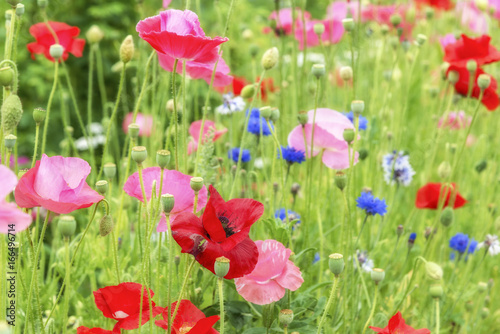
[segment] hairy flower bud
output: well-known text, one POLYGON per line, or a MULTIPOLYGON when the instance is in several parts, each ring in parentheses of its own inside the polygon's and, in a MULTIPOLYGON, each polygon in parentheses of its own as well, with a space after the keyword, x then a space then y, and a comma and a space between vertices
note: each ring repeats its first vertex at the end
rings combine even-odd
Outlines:
POLYGON ((11 94, 5 99, 1 108, 2 124, 4 134, 8 134, 13 133, 20 121, 23 113, 22 105, 19 97, 15 94, 11 94))
POLYGON ((99 230, 100 234, 102 237, 106 236, 113 231, 114 223, 112 217, 109 215, 104 215, 100 221, 99 226, 99 230))
POLYGON ((120 60, 125 64, 127 63, 133 58, 135 49, 133 39, 131 35, 128 35, 124 40, 121 45, 120 48, 120 60))
POLYGON ((86 37, 89 43, 94 44, 94 43, 98 43, 104 38, 104 34, 102 30, 96 25, 92 25, 86 33, 86 37))
POLYGON ((270 70, 275 67, 278 62, 279 58, 279 50, 275 47, 274 47, 267 50, 262 57, 261 62, 262 67, 263 67, 265 71, 270 70))

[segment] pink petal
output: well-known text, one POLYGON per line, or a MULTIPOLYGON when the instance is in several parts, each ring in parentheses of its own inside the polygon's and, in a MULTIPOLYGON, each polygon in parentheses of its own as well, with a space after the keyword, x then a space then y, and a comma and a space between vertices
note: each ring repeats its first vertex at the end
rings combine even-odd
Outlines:
POLYGON ((253 280, 243 277, 241 278, 236 278, 235 280, 236 288, 239 294, 246 300, 255 304, 260 305, 264 305, 279 301, 284 296, 286 291, 284 287, 280 286, 277 282, 271 280, 266 283, 257 283, 253 280))
POLYGON ((339 140, 343 141, 343 133, 345 129, 354 129, 354 126, 351 122, 346 116, 339 112, 331 109, 323 108, 318 108, 316 111, 316 115, 314 118, 314 110, 308 111, 308 124, 313 124, 313 120, 315 120, 316 124, 320 126, 334 136, 339 140))
POLYGON ((254 270, 248 275, 246 277, 258 282, 265 282, 271 279, 274 279, 282 274, 284 270, 291 253, 291 250, 287 248, 282 244, 275 240, 268 240, 262 241, 260 240, 255 242, 259 251, 259 257, 258 262, 254 270))
MULTIPOLYGON (((314 128, 314 150, 312 156, 316 156, 322 149, 327 150, 336 150, 343 149, 346 142, 337 138, 321 126, 316 125, 314 128)), ((308 124, 304 125, 305 137, 307 140, 307 152, 304 142, 304 136, 302 126, 300 125, 293 129, 288 138, 289 147, 290 146, 298 150, 305 151, 308 158, 311 157, 310 150, 311 152, 312 132, 312 124, 308 124)))
MULTIPOLYGON (((350 167, 348 149, 346 144, 345 148, 337 150, 325 150, 323 154, 322 160, 325 165, 329 168, 339 170, 346 169, 350 167)), ((358 162, 358 156, 359 156, 358 152, 355 152, 354 165, 358 162)))
POLYGON ((32 221, 32 217, 28 214, 21 211, 17 207, 14 203, 8 203, 0 201, 0 233, 4 234, 11 233, 18 233, 28 228, 32 221), (12 224, 16 225, 13 230, 7 226, 12 224))
POLYGON ((281 275, 274 280, 281 286, 292 291, 298 290, 304 281, 301 274, 300 270, 292 261, 288 260, 286 264, 285 268, 281 275))
POLYGON ((12 171, 7 167, 3 165, 0 165, 0 181, 1 179, 0 188, 0 202, 4 200, 7 196, 9 194, 13 191, 18 182, 17 178, 14 172, 12 171))

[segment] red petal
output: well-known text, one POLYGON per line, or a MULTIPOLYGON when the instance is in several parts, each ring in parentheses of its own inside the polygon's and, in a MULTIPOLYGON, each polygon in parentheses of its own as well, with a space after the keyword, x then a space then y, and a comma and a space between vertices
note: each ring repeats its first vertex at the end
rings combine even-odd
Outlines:
POLYGON ((217 315, 199 320, 196 324, 188 333, 189 334, 211 334, 220 333, 214 329, 213 330, 213 325, 221 318, 217 315))
MULTIPOLYGON (((422 187, 418 190, 415 204, 417 208, 434 209, 438 209, 440 194, 440 192, 443 197, 446 193, 446 199, 444 203, 444 207, 449 205, 450 198, 453 191, 450 191, 456 188, 454 183, 451 184, 453 189, 446 186, 445 185, 441 191, 442 183, 429 183, 422 187)), ((464 206, 467 202, 461 195, 457 190, 456 192, 454 206, 455 209, 464 206)))
POLYGON ((77 328, 77 334, 113 334, 120 333, 117 331, 113 331, 107 330, 100 328, 88 328, 84 326, 81 326, 77 328))

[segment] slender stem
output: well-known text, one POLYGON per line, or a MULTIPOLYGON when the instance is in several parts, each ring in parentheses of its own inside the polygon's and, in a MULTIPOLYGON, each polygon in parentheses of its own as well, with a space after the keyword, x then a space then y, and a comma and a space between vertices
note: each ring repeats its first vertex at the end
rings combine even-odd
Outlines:
POLYGON ((439 334, 440 330, 440 300, 439 298, 435 298, 436 312, 436 327, 435 334, 439 334))
MULTIPOLYGON (((185 151, 186 151, 186 147, 185 146, 187 142, 186 136, 187 130, 187 120, 188 120, 186 104, 186 60, 183 60, 182 63, 182 117, 182 143, 184 150, 185 151)), ((184 171, 188 172, 187 171, 188 169, 187 162, 187 154, 183 154, 183 165, 184 171)), ((202 139, 200 136, 200 143, 202 143, 202 139)))
POLYGON ((366 334, 365 333, 374 314, 377 300, 378 292, 379 289, 377 284, 375 288, 373 303, 371 311, 366 323, 365 324, 362 334, 366 334))
POLYGON ((320 334, 323 326, 326 320, 327 315, 330 308, 335 298, 335 296, 339 281, 339 278, 336 274, 334 277, 333 284, 328 301, 325 308, 319 324, 318 327, 317 334, 320 334))
POLYGON ((191 272, 192 268, 193 268, 196 261, 196 260, 193 256, 193 259, 188 268, 187 269, 179 295, 174 311, 172 315, 172 319, 175 320, 182 298, 184 291, 187 285, 187 282, 191 272))
POLYGON ((196 214, 197 210, 197 206, 199 197, 199 191, 195 191, 194 203, 193 208, 193 214, 196 214))
POLYGON ((219 327, 220 334, 224 334, 224 308, 223 289, 223 278, 218 278, 219 297, 220 307, 220 329, 219 327))
POLYGON ((93 84, 93 76, 94 66, 95 46, 91 44, 89 55, 90 60, 89 61, 88 85, 87 102, 87 124, 89 127, 92 122, 92 106, 93 84))
MULTIPOLYGON (((44 129, 43 133, 42 142, 41 153, 43 154, 45 153, 46 141, 48 130, 50 112, 53 99, 55 91, 57 86, 58 80, 58 74, 59 62, 55 62, 54 65, 54 79, 52 88, 49 97, 47 105, 46 114, 44 122, 44 129)), ((36 160, 36 156, 35 155, 34 160, 36 160)))
POLYGON ((149 69, 152 61, 157 51, 153 50, 148 59, 146 65, 145 71, 145 75, 141 89, 140 93, 136 102, 133 115, 133 122, 136 122, 137 115, 147 86, 149 74, 149 69))
POLYGON ((97 75, 99 88, 101 97, 102 109, 104 117, 108 117, 107 104, 107 99, 106 88, 104 78, 104 74, 102 60, 101 52, 100 51, 99 44, 95 44, 95 50, 97 75))
MULTIPOLYGON (((174 257, 173 254, 173 239, 171 231, 170 216, 169 214, 166 214, 166 221, 168 232, 167 239, 168 237, 168 262, 167 267, 168 265, 167 284, 167 305, 170 309, 171 305, 171 301, 172 279, 172 266, 174 257)), ((172 321, 171 314, 171 310, 169 310, 168 315, 168 334, 172 333, 171 332, 171 325, 172 321)))
POLYGON ((121 281, 120 278, 120 276, 119 265, 117 251, 117 247, 116 243, 117 241, 115 236, 114 229, 112 229, 111 234, 112 242, 112 246, 114 265, 116 273, 116 278, 118 282, 119 285, 121 281))
POLYGON ((38 147, 39 137, 40 124, 38 122, 36 125, 35 135, 35 139, 34 150, 32 161, 31 168, 33 168, 35 164, 37 157, 37 151, 38 147))
MULTIPOLYGON (((65 324, 67 323, 68 310, 70 295, 70 271, 71 265, 70 267, 69 245, 68 238, 65 238, 64 242, 65 246, 65 269, 66 273, 65 280, 67 282, 64 294, 63 316, 63 320, 62 323, 65 324)), ((67 333, 67 326, 63 326, 63 334, 67 333)))

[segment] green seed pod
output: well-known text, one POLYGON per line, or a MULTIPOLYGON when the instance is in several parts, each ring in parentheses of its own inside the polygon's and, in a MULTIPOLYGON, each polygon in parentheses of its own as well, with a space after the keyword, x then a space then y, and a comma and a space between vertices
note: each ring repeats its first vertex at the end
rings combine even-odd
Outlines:
POLYGON ((14 78, 14 72, 11 67, 7 66, 0 68, 0 84, 3 86, 11 86, 13 82, 14 78))
POLYGON ((193 191, 198 192, 202 189, 204 184, 203 181, 204 181, 203 178, 199 177, 192 177, 190 180, 190 185, 193 191))
POLYGON ((399 14, 395 14, 390 16, 390 21, 393 26, 396 27, 401 23, 402 19, 402 18, 399 14))
POLYGON ((271 107, 267 106, 260 108, 260 114, 265 120, 269 120, 271 116, 272 112, 272 111, 271 107))
POLYGON ((171 158, 170 151, 166 150, 158 150, 156 154, 156 161, 159 167, 163 169, 167 167, 170 161, 170 156, 171 158))
POLYGON ((270 70, 275 67, 278 62, 279 58, 279 50, 275 47, 274 47, 267 50, 262 57, 261 62, 262 67, 263 67, 265 71, 270 70))
POLYGON ((70 215, 63 215, 59 217, 58 223, 58 227, 59 231, 63 237, 68 238, 74 235, 74 234, 76 230, 76 221, 74 217, 70 215))
POLYGON ((352 79, 353 77, 353 72, 352 67, 348 66, 344 66, 340 68, 340 75, 341 77, 344 81, 348 81, 352 79))
POLYGON ((109 187, 108 182, 105 180, 100 180, 96 182, 96 190, 100 195, 104 196, 106 193, 109 187))
POLYGON ((443 289, 442 285, 438 284, 434 285, 432 285, 429 289, 429 293, 432 298, 440 298, 442 297, 444 292, 443 289))
POLYGON ((353 129, 346 128, 348 129, 344 129, 343 133, 343 137, 345 141, 349 144, 354 141, 355 134, 353 129))
POLYGON ((467 70, 472 73, 475 73, 477 69, 477 62, 474 60, 469 60, 468 62, 467 60, 466 66, 467 70))
POLYGON ((481 317, 484 319, 488 317, 490 313, 489 309, 487 307, 483 307, 481 310, 481 317))
POLYGON ((140 165, 146 160, 147 156, 147 151, 146 147, 142 146, 136 146, 132 148, 131 157, 138 165, 140 165))
POLYGON ((326 70, 325 69, 325 65, 323 64, 314 64, 311 71, 314 76, 318 79, 325 75, 326 70))
POLYGON ((358 152, 359 154, 359 158, 361 161, 365 160, 368 156, 369 152, 368 150, 364 148, 360 148, 358 152))
POLYGON ((308 120, 308 113, 304 111, 300 111, 302 112, 299 112, 297 117, 299 122, 302 126, 306 126, 304 125, 307 124, 308 120))
POLYGON ((338 188, 342 191, 343 191, 347 184, 347 178, 346 174, 341 171, 337 171, 334 177, 334 182, 337 187, 338 188))
POLYGON ((354 22, 352 18, 344 18, 346 19, 342 19, 342 24, 344 28, 347 32, 350 32, 354 30, 354 22))
POLYGON ((175 200, 173 195, 168 193, 166 194, 161 195, 160 202, 161 200, 162 209, 165 214, 170 214, 170 213, 173 209, 175 204, 175 200))
POLYGON ((364 101, 360 100, 355 100, 351 102, 351 110, 352 110, 354 115, 358 116, 362 114, 365 108, 365 106, 364 101))
POLYGON ((116 165, 113 163, 105 163, 103 167, 103 171, 106 178, 111 179, 112 179, 115 177, 116 173, 116 165))
POLYGON ((459 78, 459 73, 456 71, 451 70, 451 71, 448 72, 448 81, 453 85, 454 85, 458 82, 459 78))
POLYGON ((444 161, 439 165, 438 170, 438 176, 443 179, 445 179, 449 177, 451 173, 451 166, 449 162, 445 161, 444 161))
POLYGON ((19 98, 16 94, 11 94, 5 99, 1 109, 2 121, 2 126, 4 130, 4 134, 11 134, 16 128, 18 124, 21 119, 23 112, 22 106, 21 102, 19 98))
POLYGON ((382 269, 378 268, 374 268, 371 273, 371 277, 375 284, 378 285, 385 277, 385 271, 382 269))
POLYGON ((444 208, 442 212, 441 211, 440 221, 442 225, 447 227, 451 225, 453 223, 454 219, 454 211, 451 207, 447 206, 449 207, 444 208))
POLYGON ((4 143, 5 147, 9 150, 12 150, 16 144, 17 138, 15 135, 10 134, 4 137, 4 143))
POLYGON ((50 56, 56 60, 57 60, 63 56, 64 52, 64 48, 62 45, 58 44, 54 44, 50 46, 49 52, 50 56))
POLYGON ((15 11, 16 15, 19 17, 23 15, 25 11, 25 6, 22 4, 17 4, 15 11))
POLYGON ((33 118, 36 124, 38 125, 44 121, 46 116, 46 110, 42 108, 35 108, 33 112, 33 118))
POLYGON ((287 327, 292 323, 294 315, 293 311, 289 309, 284 309, 280 311, 279 316, 279 322, 284 326, 282 327, 287 327))
POLYGON ((101 236, 104 237, 111 233, 113 229, 114 225, 114 223, 112 217, 109 215, 104 215, 100 221, 99 226, 99 231, 101 236))
POLYGON ((491 81, 491 77, 487 74, 480 74, 477 80, 477 83, 480 89, 483 90, 487 89, 490 85, 491 81))
POLYGON ((343 255, 338 253, 334 253, 329 256, 329 268, 332 273, 337 277, 343 272, 345 265, 344 258, 343 260, 343 255))
POLYGON ((251 57, 254 58, 257 56, 260 50, 259 46, 255 44, 251 44, 253 45, 250 45, 249 50, 251 57))
POLYGON ((96 25, 92 25, 86 33, 86 37, 89 43, 94 44, 94 43, 98 43, 104 38, 104 34, 102 30, 96 25))
POLYGON ((325 25, 322 23, 316 23, 315 25, 314 23, 313 29, 315 33, 316 34, 320 36, 324 33, 325 29, 325 25))
POLYGON ((128 35, 124 40, 121 45, 120 48, 120 60, 125 64, 127 63, 133 58, 135 49, 133 39, 131 35, 128 35))
POLYGON ((230 269, 230 260, 225 257, 221 256, 223 257, 218 257, 215 262, 214 269, 216 276, 220 278, 221 279, 225 277, 228 273, 230 269))
POLYGON ((136 139, 137 139, 139 135, 140 129, 139 125, 137 123, 133 123, 128 125, 128 133, 131 138, 136 139))
POLYGON ((418 46, 422 46, 427 40, 427 36, 422 34, 418 34, 416 40, 418 46))
POLYGON ((250 84, 248 85, 247 85, 242 88, 241 95, 244 98, 252 98, 255 92, 255 86, 254 84, 250 84))
POLYGON ((482 293, 487 291, 488 287, 488 284, 485 282, 479 282, 477 288, 478 286, 478 291, 482 293))

